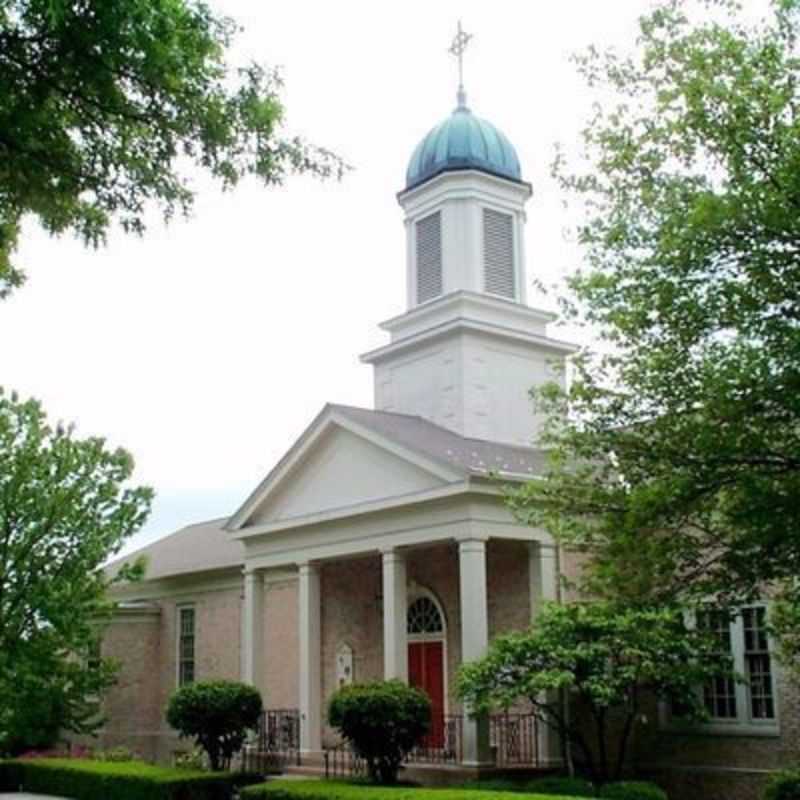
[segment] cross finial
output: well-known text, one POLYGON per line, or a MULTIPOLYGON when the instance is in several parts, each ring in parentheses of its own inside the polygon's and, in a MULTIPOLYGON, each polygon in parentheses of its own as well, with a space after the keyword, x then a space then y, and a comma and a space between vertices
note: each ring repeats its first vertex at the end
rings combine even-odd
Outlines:
POLYGON ((458 108, 466 108, 466 95, 463 84, 463 54, 473 35, 463 31, 461 22, 459 19, 457 32, 448 51, 457 57, 458 61, 459 79, 459 83, 457 95, 458 108))

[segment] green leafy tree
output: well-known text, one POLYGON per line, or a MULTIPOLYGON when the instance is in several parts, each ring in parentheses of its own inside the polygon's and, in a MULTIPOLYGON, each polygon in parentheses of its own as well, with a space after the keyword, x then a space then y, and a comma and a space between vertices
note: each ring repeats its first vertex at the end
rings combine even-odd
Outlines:
POLYGON ((329 701, 328 720, 352 746, 355 753, 365 759, 370 778, 377 783, 392 784, 396 782, 399 769, 408 754, 429 731, 431 719, 431 700, 425 693, 398 680, 390 680, 342 687, 335 692, 329 701))
POLYGON ((567 546, 592 556, 587 588, 609 595, 657 601, 715 596, 722 602, 749 599, 766 585, 800 575, 800 95, 799 4, 794 0, 775 2, 767 19, 745 23, 735 2, 692 3, 671 0, 641 19, 638 48, 632 55, 592 52, 579 63, 589 83, 605 92, 583 136, 584 161, 558 158, 555 172, 577 205, 585 266, 571 281, 565 309, 569 319, 590 327, 599 343, 576 359, 574 378, 566 394, 547 386, 537 398, 551 419, 542 439, 554 454, 546 477, 511 494, 511 504, 521 519, 548 527, 567 546))
POLYGON ((257 729, 263 708, 261 696, 255 687, 235 681, 217 680, 190 684, 177 689, 170 698, 166 714, 167 722, 183 736, 194 738, 207 754, 212 771, 228 770, 233 756, 241 750, 249 732, 257 729))
POLYGON ((104 692, 114 683, 117 671, 117 664, 109 660, 101 661, 88 669, 85 660, 52 648, 51 636, 39 635, 35 644, 26 649, 24 661, 19 657, 12 666, 13 690, 6 686, 3 692, 3 705, 0 709, 0 752, 14 756, 30 750, 48 749, 57 744, 65 729, 82 734, 92 734, 103 721, 101 703, 104 692))
POLYGON ((599 785, 620 779, 631 734, 647 700, 655 697, 679 707, 686 720, 702 719, 706 713, 697 689, 713 676, 730 673, 730 662, 717 652, 719 644, 703 632, 687 629, 681 614, 671 609, 632 608, 599 601, 593 603, 562 605, 546 603, 531 631, 505 634, 494 639, 485 658, 462 666, 458 679, 457 694, 478 713, 507 708, 526 700, 537 718, 557 731, 563 743, 579 756, 592 782, 599 785), (591 722, 587 732, 574 710, 585 712, 591 722), (567 697, 573 708, 566 711, 560 697, 567 697))
MULTIPOLYGON (((25 731, 64 729, 86 734, 98 726, 98 697, 113 679, 113 665, 103 659, 85 659, 98 637, 98 628, 113 610, 107 595, 109 582, 100 568, 142 524, 150 508, 151 490, 128 485, 134 463, 124 450, 109 450, 101 438, 78 439, 70 428, 49 425, 42 407, 33 400, 23 401, 0 390, 0 750, 25 746, 25 731)), ((134 578, 141 574, 141 564, 123 568, 117 579, 134 578)))
POLYGON ((101 244, 113 219, 127 231, 142 232, 146 207, 151 201, 160 206, 166 218, 189 209, 193 195, 185 169, 193 163, 229 187, 251 173, 267 184, 280 183, 289 172, 309 172, 323 177, 341 173, 342 164, 332 153, 280 132, 284 114, 279 74, 254 63, 235 71, 227 62, 236 27, 232 20, 215 15, 204 3, 191 0, 0 0, 0 297, 22 282, 22 272, 10 261, 24 214, 31 214, 51 233, 73 230, 91 245, 101 244))

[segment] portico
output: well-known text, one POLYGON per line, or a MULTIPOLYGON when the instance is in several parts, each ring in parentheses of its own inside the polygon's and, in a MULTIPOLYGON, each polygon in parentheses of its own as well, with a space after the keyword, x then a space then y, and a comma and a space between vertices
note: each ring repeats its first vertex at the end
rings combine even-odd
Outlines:
MULTIPOLYGON (((302 753, 314 758, 326 745, 325 704, 339 681, 334 660, 343 645, 353 657, 350 679, 358 681, 395 678, 420 686, 430 693, 440 720, 434 725, 435 745, 442 741, 444 721, 458 718, 460 764, 484 768, 494 763, 487 719, 472 718, 456 699, 453 689, 457 666, 484 654, 492 634, 527 627, 543 600, 557 598, 556 552, 545 534, 515 523, 505 509, 497 487, 484 477, 465 481, 460 490, 408 507, 353 514, 292 528, 293 549, 284 550, 285 540, 278 530, 250 534, 244 526, 241 535, 247 551, 244 604, 243 677, 257 685, 267 685, 271 659, 286 659, 288 653, 265 650, 263 632, 272 612, 262 587, 272 574, 295 575, 298 629, 297 672, 302 753), (410 631, 409 609, 422 597, 442 620, 428 630, 420 623, 410 631)), ((543 764, 557 758, 544 728, 539 729, 538 753, 543 764)))

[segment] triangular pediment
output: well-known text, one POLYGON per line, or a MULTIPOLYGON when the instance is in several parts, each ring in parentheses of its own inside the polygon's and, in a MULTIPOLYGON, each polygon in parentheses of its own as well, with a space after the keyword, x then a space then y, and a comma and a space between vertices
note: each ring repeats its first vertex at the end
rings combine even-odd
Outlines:
POLYGON ((247 528, 351 508, 355 511, 368 504, 438 488, 457 478, 457 474, 440 464, 431 462, 332 413, 323 413, 289 451, 284 459, 259 487, 231 520, 230 527, 241 530, 247 528))

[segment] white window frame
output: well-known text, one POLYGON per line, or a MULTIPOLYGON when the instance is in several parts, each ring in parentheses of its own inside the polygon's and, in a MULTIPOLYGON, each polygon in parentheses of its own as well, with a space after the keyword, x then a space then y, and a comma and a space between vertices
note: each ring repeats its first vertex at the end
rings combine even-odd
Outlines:
POLYGON ((197 659, 196 655, 197 635, 197 613, 195 603, 182 603, 176 606, 176 685, 178 688, 196 682, 197 678, 197 659), (182 625, 183 619, 183 611, 193 611, 193 642, 192 655, 193 673, 191 681, 182 681, 182 667, 183 663, 182 650, 183 629, 182 625))
MULTIPOLYGON (((763 602, 754 602, 742 606, 732 618, 729 624, 731 637, 731 654, 733 661, 733 672, 738 676, 746 679, 735 681, 736 718, 711 718, 707 721, 696 724, 691 724, 673 716, 667 703, 660 703, 661 727, 684 732, 757 736, 778 736, 780 732, 780 714, 778 688, 780 684, 779 675, 779 666, 773 639, 767 630, 768 652, 770 656, 770 677, 774 715, 772 719, 753 718, 749 686, 746 667, 743 611, 747 609, 763 608, 768 614, 768 604, 763 602)), ((699 687, 698 692, 703 700, 703 687, 699 687)), ((692 618, 689 623, 695 624, 696 620, 692 618)))

